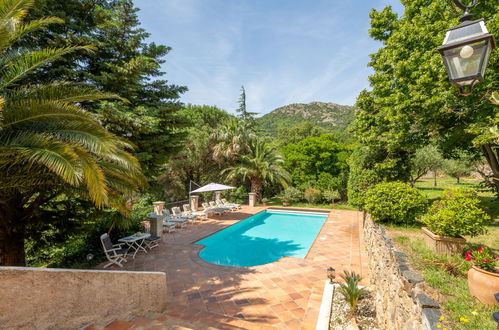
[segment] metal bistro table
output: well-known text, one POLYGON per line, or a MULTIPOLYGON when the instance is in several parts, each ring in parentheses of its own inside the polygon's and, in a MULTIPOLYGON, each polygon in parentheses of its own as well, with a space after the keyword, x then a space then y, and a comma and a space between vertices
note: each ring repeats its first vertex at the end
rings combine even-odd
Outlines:
POLYGON ((134 252, 132 257, 135 258, 136 253, 140 250, 142 250, 147 253, 147 251, 143 245, 145 239, 151 236, 149 233, 143 233, 143 234, 136 236, 138 235, 133 235, 122 238, 117 241, 127 244, 128 247, 131 253, 132 249, 134 252))

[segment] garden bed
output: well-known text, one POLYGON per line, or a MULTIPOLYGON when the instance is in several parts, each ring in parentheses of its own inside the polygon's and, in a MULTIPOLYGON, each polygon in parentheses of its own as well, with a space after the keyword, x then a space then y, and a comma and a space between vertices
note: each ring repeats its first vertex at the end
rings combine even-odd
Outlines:
MULTIPOLYGON (((407 254, 411 266, 420 271, 426 282, 425 292, 441 305, 441 311, 444 315, 444 319, 441 323, 442 328, 455 329, 485 329, 496 330, 496 324, 491 318, 491 314, 495 311, 494 307, 485 306, 472 297, 469 291, 466 276, 469 266, 462 256, 449 257, 437 254, 427 248, 423 239, 423 233, 417 228, 408 228, 391 226, 386 228, 397 248, 407 254)), ((467 250, 476 244, 468 244, 467 250)))
MULTIPOLYGON (((335 330, 354 329, 356 327, 352 324, 351 311, 349 306, 342 295, 337 292, 337 289, 334 295, 331 308, 329 329, 335 330)), ((379 329, 376 320, 376 316, 374 299, 371 293, 368 293, 360 299, 355 311, 355 323, 359 329, 379 329)))

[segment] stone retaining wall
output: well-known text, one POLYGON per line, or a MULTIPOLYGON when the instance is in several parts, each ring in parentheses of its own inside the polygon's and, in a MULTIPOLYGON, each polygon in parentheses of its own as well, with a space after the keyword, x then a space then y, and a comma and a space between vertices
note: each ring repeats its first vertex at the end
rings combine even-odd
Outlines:
POLYGON ((422 292, 423 277, 409 268, 407 257, 404 253, 396 251, 391 240, 387 235, 383 227, 373 222, 368 214, 364 214, 364 239, 369 261, 369 277, 374 290, 377 319, 378 324, 381 329, 435 329, 440 317, 439 304, 422 292))
POLYGON ((158 272, 144 272, 81 270, 41 268, 13 267, 0 267, 0 329, 36 329, 59 328, 77 328, 89 323, 106 323, 116 319, 125 319, 135 314, 144 314, 163 311, 166 306, 166 274, 158 272))

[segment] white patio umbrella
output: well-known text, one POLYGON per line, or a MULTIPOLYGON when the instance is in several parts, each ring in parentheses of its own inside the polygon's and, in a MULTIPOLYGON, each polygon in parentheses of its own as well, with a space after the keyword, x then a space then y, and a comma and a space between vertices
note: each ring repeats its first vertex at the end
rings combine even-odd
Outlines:
POLYGON ((212 191, 219 191, 226 190, 235 189, 235 187, 225 185, 216 183, 211 183, 197 189, 190 192, 191 193, 209 192, 212 191))

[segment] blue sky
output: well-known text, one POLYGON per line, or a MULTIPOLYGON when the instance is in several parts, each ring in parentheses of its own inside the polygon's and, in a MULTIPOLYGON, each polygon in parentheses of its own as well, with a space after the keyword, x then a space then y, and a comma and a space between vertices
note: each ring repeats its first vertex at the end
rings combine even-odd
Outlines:
POLYGON ((143 27, 151 34, 150 40, 173 48, 162 68, 169 82, 190 88, 180 99, 185 103, 215 105, 230 112, 236 110, 241 84, 246 88, 248 110, 264 114, 280 106, 295 103, 307 103, 313 101, 333 102, 345 105, 353 105, 359 92, 368 86, 367 77, 371 71, 367 66, 369 53, 374 53, 380 45, 368 37, 370 8, 382 9, 386 5, 392 5, 399 13, 402 8, 398 0, 223 0, 135 0, 135 5, 141 9, 138 14, 143 27))

